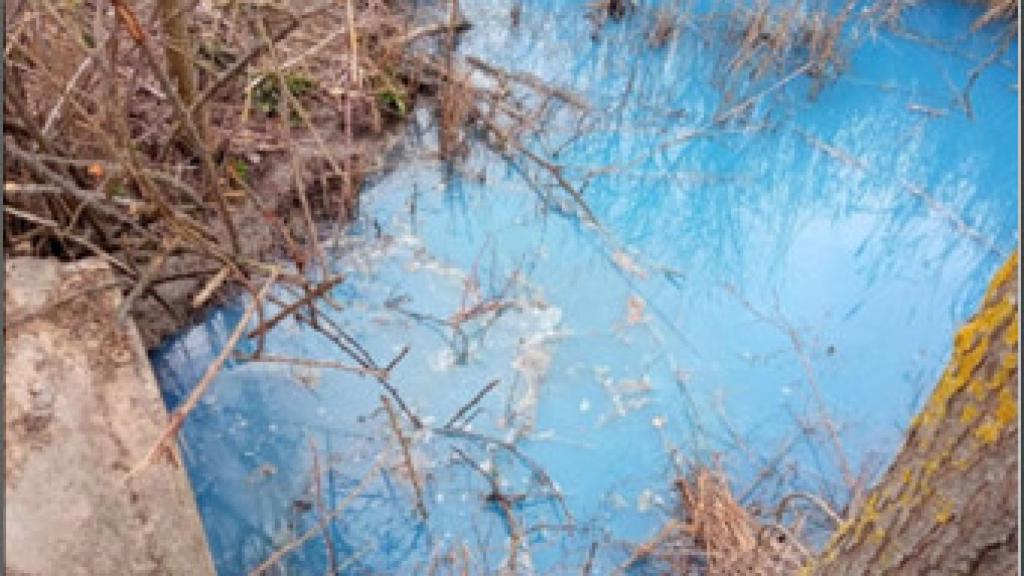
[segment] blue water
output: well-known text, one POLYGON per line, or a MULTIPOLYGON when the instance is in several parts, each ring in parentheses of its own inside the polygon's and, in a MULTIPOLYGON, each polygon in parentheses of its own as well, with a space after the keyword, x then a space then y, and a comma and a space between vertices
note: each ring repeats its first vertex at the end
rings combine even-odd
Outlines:
MULTIPOLYGON (((525 0, 519 27, 509 27, 509 1, 487 0, 462 6, 473 25, 459 49, 510 70, 525 71, 581 94, 591 106, 585 117, 555 105, 529 146, 561 166, 567 179, 582 188, 599 227, 584 223, 572 198, 543 171, 522 160, 512 163, 479 144, 454 172, 434 160, 436 129, 426 109, 419 110, 393 165, 364 191, 361 220, 331 249, 334 269, 349 276, 331 295, 338 307, 320 306, 383 366, 409 346, 390 379, 427 428, 416 432, 400 412, 429 519, 417 516, 414 491, 374 380, 342 371, 258 362, 229 362, 184 428, 181 444, 220 574, 243 574, 317 523, 317 510, 342 508, 329 526, 335 571, 347 574, 427 574, 429 566, 481 574, 509 564, 509 531, 524 536, 515 556, 520 572, 577 573, 592 553, 593 574, 608 573, 628 556, 631 545, 656 533, 676 503, 670 487, 676 465, 719 463, 746 504, 768 506, 788 490, 812 490, 842 507, 849 495, 842 472, 874 478, 899 446, 902 430, 943 368, 954 330, 975 308, 990 275, 1016 245, 1018 228, 1016 44, 981 76, 971 92, 972 119, 953 101, 974 66, 998 45, 995 31, 965 34, 978 12, 954 2, 933 2, 905 14, 908 31, 955 46, 951 52, 853 20, 847 30, 848 66, 839 78, 811 99, 809 82, 801 78, 759 100, 746 123, 712 127, 721 96, 709 83, 724 56, 714 33, 685 27, 665 47, 651 48, 643 37, 653 12, 645 3, 632 18, 607 24, 593 41, 583 2, 525 0), (499 381, 459 426, 462 437, 437 433, 454 413, 494 378, 499 381), (481 301, 500 302, 502 311, 470 318, 455 331, 446 320, 481 301), (511 496, 514 527, 493 500, 485 471, 511 496), (844 456, 838 456, 822 419, 835 428, 844 456)), ((170 408, 183 400, 238 321, 242 304, 220 309, 152 354, 170 408)), ((267 354, 354 363, 317 332, 290 321, 269 335, 267 354)), ((322 574, 328 567, 326 540, 318 535, 285 556, 275 573, 322 574)), ((751 96, 771 88, 772 79, 739 87, 751 96)))

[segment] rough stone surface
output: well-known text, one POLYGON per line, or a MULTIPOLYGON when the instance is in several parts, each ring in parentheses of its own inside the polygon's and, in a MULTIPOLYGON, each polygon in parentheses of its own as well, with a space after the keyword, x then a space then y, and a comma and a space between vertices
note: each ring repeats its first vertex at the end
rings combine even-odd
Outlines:
POLYGON ((121 325, 114 316, 122 298, 116 289, 103 286, 113 279, 107 266, 97 260, 66 264, 46 260, 22 258, 6 261, 5 312, 5 473, 5 567, 8 574, 30 575, 215 574, 188 478, 178 461, 161 460, 128 481, 125 473, 144 456, 167 422, 167 414, 138 332, 131 321, 121 325))

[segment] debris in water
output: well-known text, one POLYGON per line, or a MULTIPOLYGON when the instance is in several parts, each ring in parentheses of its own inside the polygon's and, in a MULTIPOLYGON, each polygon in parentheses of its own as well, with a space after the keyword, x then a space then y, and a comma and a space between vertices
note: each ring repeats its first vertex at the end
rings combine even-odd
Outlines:
POLYGON ((602 416, 597 425, 602 426, 615 419, 624 417, 630 413, 641 409, 651 402, 648 395, 653 389, 650 380, 646 375, 638 379, 622 379, 617 382, 611 377, 607 368, 597 367, 595 371, 595 376, 608 393, 613 405, 612 411, 602 416))
POLYGON ((643 299, 636 295, 631 295, 627 302, 627 324, 633 326, 641 323, 645 321, 645 314, 646 304, 643 299))
POLYGON ((518 353, 512 362, 512 367, 522 379, 526 386, 526 390, 516 403, 514 413, 519 430, 514 432, 516 435, 530 432, 533 428, 536 404, 540 391, 540 387, 551 364, 553 354, 550 343, 562 335, 556 329, 561 319, 561 311, 553 307, 548 307, 542 310, 537 311, 538 319, 541 329, 520 340, 518 353))
POLYGON ((664 500, 650 489, 645 489, 637 496, 637 511, 643 513, 647 512, 656 506, 661 506, 664 502, 664 500))
POLYGON ((622 271, 642 279, 647 279, 647 272, 629 255, 622 251, 616 251, 611 257, 613 261, 622 271))
POLYGON ((629 504, 627 500, 619 493, 611 493, 608 498, 610 504, 613 508, 618 509, 623 509, 628 508, 629 504))

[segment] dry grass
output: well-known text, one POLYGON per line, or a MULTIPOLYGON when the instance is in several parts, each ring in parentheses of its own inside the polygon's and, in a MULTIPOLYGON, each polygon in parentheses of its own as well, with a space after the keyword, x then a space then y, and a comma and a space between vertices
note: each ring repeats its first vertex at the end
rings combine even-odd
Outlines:
POLYGON ((721 69, 723 73, 718 80, 729 102, 740 87, 771 77, 780 77, 793 70, 802 70, 802 74, 813 80, 811 92, 814 96, 830 81, 839 76, 846 66, 846 54, 842 45, 844 30, 850 19, 854 5, 850 0, 837 13, 821 7, 812 9, 805 0, 795 0, 785 5, 763 0, 758 0, 751 7, 739 2, 729 11, 723 12, 727 38, 734 47, 732 56, 721 69))
POLYGON ((687 475, 680 475, 674 483, 679 501, 678 513, 655 537, 637 547, 627 562, 620 567, 618 574, 643 563, 672 574, 701 574, 709 576, 778 576, 794 574, 808 559, 808 553, 798 540, 799 520, 793 528, 773 523, 763 523, 737 502, 722 472, 706 467, 698 467, 687 475))

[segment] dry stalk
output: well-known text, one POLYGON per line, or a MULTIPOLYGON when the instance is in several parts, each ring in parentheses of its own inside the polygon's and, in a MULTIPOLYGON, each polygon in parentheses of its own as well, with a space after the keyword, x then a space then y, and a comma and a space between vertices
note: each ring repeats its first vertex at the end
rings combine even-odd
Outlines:
POLYGON ((338 574, 335 548, 330 529, 330 524, 328 520, 325 516, 326 512, 326 508, 324 504, 321 478, 322 474, 318 451, 314 441, 311 437, 309 440, 313 461, 313 468, 312 473, 314 488, 314 499, 317 517, 317 522, 324 536, 325 552, 327 558, 328 574, 338 574))
POLYGON ((287 305, 270 319, 262 323, 248 334, 251 339, 267 333, 269 331, 282 321, 291 316, 298 310, 308 305, 332 289, 345 280, 345 275, 339 275, 328 279, 318 284, 314 289, 310 291, 301 299, 287 305))
POLYGON ((187 115, 194 119, 200 119, 196 122, 199 141, 194 143, 196 152, 201 154, 201 149, 206 140, 206 132, 201 109, 197 104, 197 93, 195 75, 193 69, 194 58, 191 53, 194 42, 188 30, 187 13, 186 7, 181 5, 180 0, 157 0, 163 31, 166 37, 164 42, 165 58, 169 75, 175 81, 178 94, 182 102, 187 108, 187 115))
POLYGON ((192 301, 192 306, 195 310, 201 308, 229 277, 232 269, 228 266, 223 266, 214 276, 213 275, 198 293, 195 296, 192 301))

